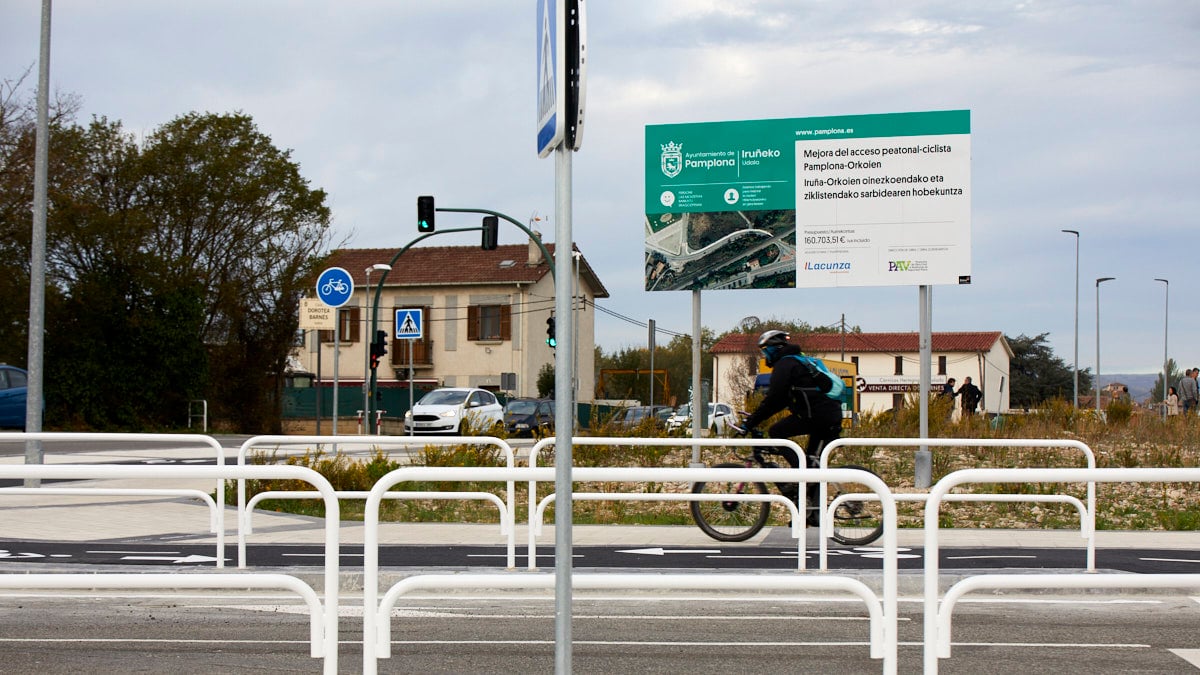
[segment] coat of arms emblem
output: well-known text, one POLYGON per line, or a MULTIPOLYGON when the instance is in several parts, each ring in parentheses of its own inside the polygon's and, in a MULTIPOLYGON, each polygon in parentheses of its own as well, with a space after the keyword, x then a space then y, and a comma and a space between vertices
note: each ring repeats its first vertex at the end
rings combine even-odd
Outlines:
POLYGON ((669 178, 673 178, 679 175, 683 169, 682 145, 672 141, 660 146, 662 150, 661 157, 661 168, 663 173, 669 178))

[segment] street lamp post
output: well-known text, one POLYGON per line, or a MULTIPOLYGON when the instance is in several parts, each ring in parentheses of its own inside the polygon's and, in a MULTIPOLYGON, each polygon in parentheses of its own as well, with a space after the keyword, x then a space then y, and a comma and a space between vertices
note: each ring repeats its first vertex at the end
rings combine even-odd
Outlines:
POLYGON ((1075 303, 1074 326, 1074 358, 1073 381, 1073 405, 1076 410, 1079 405, 1079 365, 1078 361, 1079 341, 1079 243, 1080 235, 1077 230, 1063 229, 1062 232, 1074 235, 1076 239, 1075 246, 1075 303))
POLYGON ((1156 278, 1155 281, 1163 282, 1165 294, 1164 307, 1164 361, 1162 398, 1163 420, 1167 420, 1167 397, 1169 385, 1168 350, 1169 320, 1169 280, 1161 278, 1156 278))
POLYGON ((1100 301, 1099 289, 1101 283, 1116 279, 1113 277, 1096 278, 1096 380, 1095 384, 1096 410, 1098 417, 1101 409, 1100 400, 1100 301))
POLYGON ((365 284, 363 314, 362 320, 363 324, 364 370, 363 395, 363 433, 369 433, 371 427, 369 406, 371 385, 370 379, 370 341, 373 336, 372 332, 375 321, 367 322, 367 312, 371 306, 370 297, 370 281, 371 273, 375 271, 391 271, 392 267, 387 264, 379 263, 365 269, 365 284))

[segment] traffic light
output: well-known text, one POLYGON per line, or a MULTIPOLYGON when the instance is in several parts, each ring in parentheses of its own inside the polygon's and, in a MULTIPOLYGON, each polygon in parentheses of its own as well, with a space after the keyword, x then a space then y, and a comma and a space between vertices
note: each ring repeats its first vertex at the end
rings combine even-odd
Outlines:
POLYGON ((496 250, 498 243, 498 216, 487 215, 482 218, 482 237, 481 248, 484 250, 496 250))
POLYGON ((387 354, 386 345, 387 332, 379 329, 376 333, 375 341, 370 344, 370 366, 371 370, 376 370, 382 357, 387 354))
POLYGON ((422 233, 431 233, 435 231, 435 202, 433 196, 419 196, 417 199, 417 217, 418 231, 422 233))
POLYGON ((557 341, 556 340, 556 322, 555 317, 552 316, 547 319, 547 333, 546 344, 553 349, 556 348, 557 341))

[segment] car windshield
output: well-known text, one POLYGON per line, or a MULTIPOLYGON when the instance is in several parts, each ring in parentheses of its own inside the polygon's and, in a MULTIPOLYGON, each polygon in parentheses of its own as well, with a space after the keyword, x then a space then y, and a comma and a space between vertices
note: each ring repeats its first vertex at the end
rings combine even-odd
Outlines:
POLYGON ((420 405, 461 405, 470 393, 466 391, 442 390, 435 390, 422 397, 418 403, 420 405))
POLYGON ((533 414, 536 409, 536 401, 528 400, 515 400, 509 402, 505 412, 512 414, 524 415, 533 414))

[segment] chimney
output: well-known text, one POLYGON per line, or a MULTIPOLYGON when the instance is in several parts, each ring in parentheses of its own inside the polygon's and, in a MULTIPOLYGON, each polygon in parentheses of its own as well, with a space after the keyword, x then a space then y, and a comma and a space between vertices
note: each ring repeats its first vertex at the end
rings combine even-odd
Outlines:
POLYGON ((543 258, 541 250, 538 244, 541 239, 541 232, 534 230, 528 245, 528 259, 527 266, 532 267, 536 266, 541 263, 543 258))

